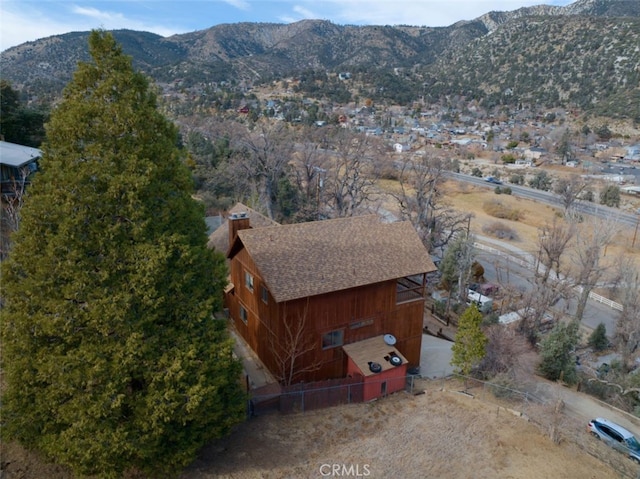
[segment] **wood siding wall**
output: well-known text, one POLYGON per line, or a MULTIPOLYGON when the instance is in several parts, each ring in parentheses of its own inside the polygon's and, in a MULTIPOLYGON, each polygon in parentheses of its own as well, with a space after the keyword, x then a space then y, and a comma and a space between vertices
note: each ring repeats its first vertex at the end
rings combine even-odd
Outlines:
POLYGON ((233 294, 227 297, 227 307, 238 331, 277 379, 283 379, 285 372, 279 361, 278 348, 290 343, 290 334, 302 327, 303 339, 298 347, 307 352, 298 359, 295 370, 303 372, 294 377, 293 382, 306 382, 345 377, 348 359, 340 346, 323 349, 322 338, 327 332, 343 330, 343 345, 385 334, 392 334, 397 338, 396 348, 408 359, 409 367, 419 365, 422 335, 424 299, 396 304, 396 293, 397 285, 395 280, 277 304, 269 293, 266 304, 262 299, 261 288, 265 286, 251 258, 243 247, 233 258, 231 265, 231 278, 234 285, 233 294), (245 285, 245 270, 253 275, 254 287, 252 292, 245 285), (240 304, 248 313, 247 325, 240 318, 240 304))

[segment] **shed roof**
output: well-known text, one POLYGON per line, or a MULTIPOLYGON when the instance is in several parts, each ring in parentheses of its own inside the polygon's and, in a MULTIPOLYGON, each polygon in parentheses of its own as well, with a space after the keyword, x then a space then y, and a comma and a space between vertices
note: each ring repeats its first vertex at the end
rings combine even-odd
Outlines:
POLYGON ((370 376, 376 374, 370 370, 369 365, 370 362, 378 363, 381 367, 381 372, 398 367, 391 364, 388 358, 392 355, 398 356, 405 365, 408 361, 394 346, 386 344, 384 340, 384 336, 377 336, 375 337, 342 346, 342 348, 358 367, 364 376, 370 376))
POLYGON ((19 168, 41 157, 42 153, 39 149, 21 145, 4 141, 0 141, 0 164, 7 165, 12 167, 19 168))
POLYGON ((410 222, 383 223, 376 215, 363 216, 242 230, 238 232, 238 237, 229 254, 230 258, 243 246, 247 249, 275 300, 280 302, 337 291, 433 271, 437 269, 410 222))

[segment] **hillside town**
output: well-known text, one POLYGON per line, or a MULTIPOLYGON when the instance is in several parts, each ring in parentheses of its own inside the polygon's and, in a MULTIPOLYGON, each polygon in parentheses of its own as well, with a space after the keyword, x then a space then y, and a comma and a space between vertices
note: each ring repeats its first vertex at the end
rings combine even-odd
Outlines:
MULTIPOLYGON (((399 65, 384 71, 385 87, 366 84, 364 71, 308 69, 287 77, 252 71, 253 53, 242 66, 254 74, 225 80, 195 81, 208 70, 175 66, 157 80, 138 68, 111 31, 93 30, 87 34, 89 62, 80 62, 63 93, 1 81, 0 152, 1 381, 3 442, 0 446, 0 476, 9 478, 136 477, 224 478, 301 477, 518 477, 637 477, 640 463, 640 126, 637 117, 599 114, 579 108, 510 99, 519 92, 509 86, 491 99, 449 94, 432 99, 441 84, 419 69, 399 65), (377 93, 397 87, 410 75, 423 78, 422 91, 400 105, 377 93), (46 109, 38 100, 60 94, 46 109)), ((588 8, 593 0, 579 0, 577 8, 588 8)), ((14 63, 23 49, 10 51, 14 63)))

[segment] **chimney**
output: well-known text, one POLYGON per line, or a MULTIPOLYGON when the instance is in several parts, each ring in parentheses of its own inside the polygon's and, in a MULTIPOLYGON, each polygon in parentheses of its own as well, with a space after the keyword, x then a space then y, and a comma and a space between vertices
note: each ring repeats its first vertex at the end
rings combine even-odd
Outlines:
POLYGON ((250 228, 250 220, 247 212, 237 212, 231 214, 228 221, 229 237, 229 245, 231 246, 237 235, 237 232, 241 230, 250 228))

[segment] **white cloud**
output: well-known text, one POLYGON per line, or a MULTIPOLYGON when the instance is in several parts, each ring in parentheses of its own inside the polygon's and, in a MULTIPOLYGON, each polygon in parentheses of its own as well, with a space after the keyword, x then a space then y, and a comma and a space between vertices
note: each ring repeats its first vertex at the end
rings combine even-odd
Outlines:
POLYGON ((298 5, 297 5, 293 7, 294 12, 302 17, 302 18, 307 19, 317 19, 322 17, 308 9, 298 5))
POLYGON ((1 27, 0 40, 0 51, 26 42, 74 31, 87 31, 95 28, 114 29, 127 29, 152 32, 164 36, 168 36, 185 31, 184 30, 127 17, 121 13, 109 11, 103 11, 90 7, 72 6, 60 16, 54 18, 47 10, 31 9, 8 9, 9 4, 2 3, 0 10, 0 23, 1 27))
POLYGON ((298 0, 299 3, 308 3, 317 9, 322 8, 325 14, 320 17, 331 18, 334 22, 344 24, 364 24, 387 25, 405 24, 410 25, 447 26, 462 20, 471 20, 491 11, 511 11, 526 6, 545 4, 567 5, 571 0, 423 0, 298 0))
POLYGON ((50 36, 69 32, 74 30, 66 23, 58 23, 50 19, 36 11, 30 12, 24 11, 16 13, 7 9, 3 5, 0 9, 1 26, 0 33, 0 51, 3 51, 7 48, 38 39, 50 36))
POLYGON ((248 0, 222 0, 226 3, 238 9, 247 11, 250 10, 250 5, 248 0))

